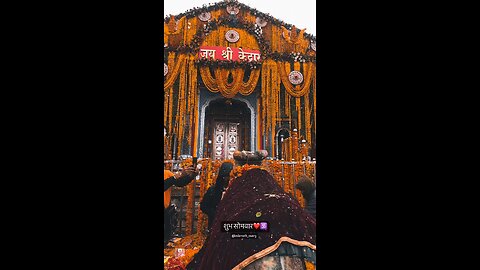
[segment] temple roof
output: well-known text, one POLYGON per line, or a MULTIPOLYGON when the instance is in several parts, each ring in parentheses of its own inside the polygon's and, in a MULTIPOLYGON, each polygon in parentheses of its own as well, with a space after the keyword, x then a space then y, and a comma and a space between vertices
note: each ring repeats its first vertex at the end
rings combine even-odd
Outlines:
MULTIPOLYGON (((207 5, 202 5, 202 7, 195 7, 186 11, 186 12, 174 15, 175 18, 180 18, 185 16, 187 19, 195 17, 205 12, 215 11, 224 8, 228 6, 235 6, 243 10, 247 10, 253 15, 261 18, 278 27, 282 26, 291 31, 294 26, 276 18, 267 13, 262 12, 245 4, 239 2, 235 0, 227 0, 207 5)), ((316 36, 304 32, 303 35, 305 38, 316 41, 316 36)), ((168 23, 169 19, 172 14, 165 17, 164 22, 168 23)))

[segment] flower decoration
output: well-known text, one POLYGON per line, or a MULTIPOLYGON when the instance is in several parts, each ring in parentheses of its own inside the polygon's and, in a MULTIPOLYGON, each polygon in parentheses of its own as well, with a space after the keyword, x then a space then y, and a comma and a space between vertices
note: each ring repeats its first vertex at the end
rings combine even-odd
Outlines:
POLYGON ((198 16, 199 20, 203 22, 206 22, 210 20, 211 18, 212 17, 210 12, 204 12, 199 15, 198 16))
MULTIPOLYGON (((195 7, 186 11, 186 12, 178 14, 176 17, 179 18, 185 15, 189 19, 199 15, 205 12, 209 12, 219 10, 223 8, 227 8, 227 6, 232 6, 235 5, 239 9, 247 10, 254 16, 258 17, 278 27, 283 26, 288 29, 292 29, 292 25, 284 22, 270 15, 271 14, 261 12, 242 3, 236 2, 232 4, 231 2, 227 1, 222 2, 214 3, 208 6, 204 5, 201 7, 195 7)), ((304 33, 304 37, 308 39, 316 39, 316 37, 308 33, 304 33)), ((166 17, 165 16, 164 20, 167 24, 169 19, 170 15, 166 17)))
POLYGON ((240 9, 236 6, 227 6, 227 8, 226 9, 229 14, 233 15, 237 15, 239 13, 240 9))
POLYGON ((231 180, 239 177, 245 173, 247 171, 256 168, 260 169, 265 170, 262 166, 246 164, 242 166, 236 166, 230 173, 231 180))
POLYGON ((183 160, 181 164, 181 167, 185 169, 186 168, 193 166, 193 160, 192 158, 188 158, 184 160, 183 160))
MULTIPOLYGON (((301 54, 298 52, 272 52, 269 42, 263 37, 262 25, 267 22, 277 26, 283 26, 291 31, 293 25, 286 24, 272 17, 268 14, 265 14, 240 3, 234 3, 239 8, 246 9, 254 16, 256 16, 256 23, 252 24, 243 20, 239 20, 234 17, 226 15, 221 16, 217 19, 212 17, 209 21, 205 22, 193 37, 188 45, 182 44, 175 48, 167 47, 163 49, 165 53, 171 52, 197 54, 201 45, 204 40, 212 31, 217 30, 219 26, 224 26, 237 28, 245 30, 249 34, 254 36, 259 46, 262 56, 262 61, 265 59, 271 59, 277 61, 316 62, 316 56, 311 53, 301 54)), ((210 6, 205 5, 200 8, 195 8, 186 12, 175 16, 178 18, 184 16, 191 19, 195 16, 201 16, 201 14, 225 8, 233 3, 220 2, 210 6)), ((220 64, 211 60, 204 62, 202 60, 201 65, 218 66, 223 65, 224 67, 239 66, 249 66, 252 68, 258 68, 260 64, 240 64, 224 63, 220 64)), ((316 37, 305 33, 302 35, 310 41, 310 47, 314 52, 316 49, 316 37)), ((169 16, 164 20, 168 23, 169 16)))
POLYGON ((298 71, 291 71, 289 75, 289 80, 292 84, 297 85, 302 83, 303 81, 303 74, 298 71))
POLYGON ((314 264, 312 262, 305 260, 306 270, 315 270, 316 268, 314 264))
POLYGON ((171 259, 170 257, 165 265, 165 269, 168 270, 184 270, 186 269, 184 263, 180 260, 176 258, 172 257, 171 259))
POLYGON ((276 61, 286 61, 305 62, 316 62, 316 57, 303 54, 298 53, 300 52, 283 53, 273 52, 275 53, 271 53, 267 56, 272 59, 276 61))
POLYGON ((240 37, 239 33, 237 31, 233 30, 230 30, 226 32, 225 37, 228 42, 234 43, 238 41, 240 37))
POLYGON ((256 24, 261 27, 265 27, 267 25, 267 21, 264 19, 260 17, 257 17, 256 20, 256 24))

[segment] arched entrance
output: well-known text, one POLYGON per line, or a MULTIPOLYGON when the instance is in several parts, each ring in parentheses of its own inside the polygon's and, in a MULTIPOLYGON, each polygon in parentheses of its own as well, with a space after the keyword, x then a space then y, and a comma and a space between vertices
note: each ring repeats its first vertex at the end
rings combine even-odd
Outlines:
POLYGON ((286 128, 282 128, 278 130, 276 137, 276 143, 277 157, 278 159, 282 159, 283 154, 282 150, 282 146, 283 140, 288 138, 290 137, 290 133, 288 129, 286 128))
POLYGON ((250 109, 245 102, 234 99, 219 98, 210 101, 204 110, 204 133, 203 143, 204 147, 202 156, 217 159, 232 159, 234 150, 247 150, 251 148, 251 132, 252 128, 251 124, 252 114, 250 109))

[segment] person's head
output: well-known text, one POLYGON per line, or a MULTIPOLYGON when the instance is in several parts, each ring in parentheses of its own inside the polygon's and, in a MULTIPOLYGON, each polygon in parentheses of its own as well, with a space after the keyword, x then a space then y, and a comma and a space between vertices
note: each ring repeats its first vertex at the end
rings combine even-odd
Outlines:
POLYGON ((231 170, 232 172, 233 167, 233 163, 226 161, 224 162, 223 162, 219 169, 217 180, 217 182, 222 184, 225 188, 228 183, 228 182, 230 175, 231 170), (222 182, 219 182, 220 181, 222 182))
POLYGON ((262 165, 263 160, 268 156, 268 152, 265 150, 260 150, 255 152, 249 151, 235 151, 233 155, 236 164, 241 166, 246 164, 253 165, 262 165))
POLYGON ((301 175, 295 187, 298 189, 303 193, 301 194, 309 194, 315 190, 315 184, 312 179, 306 176, 307 175, 301 175))

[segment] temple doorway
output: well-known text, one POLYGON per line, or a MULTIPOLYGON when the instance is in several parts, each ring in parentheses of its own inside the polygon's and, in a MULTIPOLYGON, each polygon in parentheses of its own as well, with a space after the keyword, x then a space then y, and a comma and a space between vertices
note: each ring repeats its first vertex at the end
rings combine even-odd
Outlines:
POLYGON ((232 99, 221 98, 211 101, 206 108, 205 115, 205 141, 204 143, 206 152, 204 156, 215 159, 233 159, 233 153, 237 150, 245 150, 250 149, 251 111, 244 102, 232 99))

